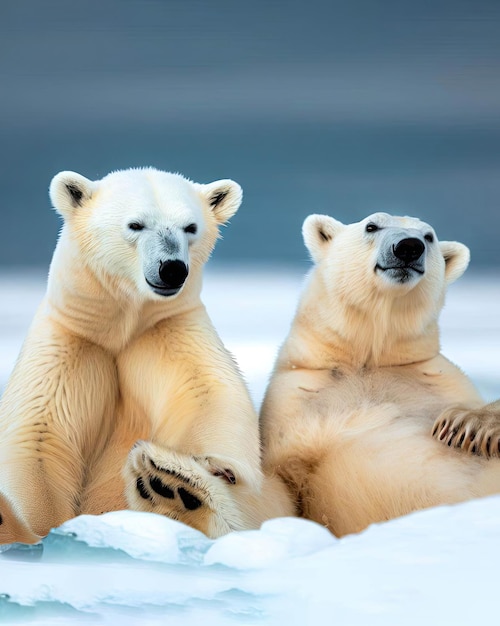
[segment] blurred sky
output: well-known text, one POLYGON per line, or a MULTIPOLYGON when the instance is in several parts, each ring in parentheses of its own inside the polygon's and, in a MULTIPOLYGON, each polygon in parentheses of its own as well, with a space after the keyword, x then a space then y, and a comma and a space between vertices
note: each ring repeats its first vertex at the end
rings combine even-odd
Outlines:
POLYGON ((21 265, 48 265, 60 224, 51 209, 46 190, 53 175, 64 169, 72 169, 97 179, 114 169, 147 165, 180 172, 199 182, 231 177, 244 187, 244 203, 214 254, 216 262, 305 263, 307 256, 300 237, 301 222, 310 212, 325 212, 345 221, 355 221, 376 210, 415 215, 435 226, 441 239, 459 239, 472 247, 472 267, 500 266, 500 1, 418 0, 278 1, 198 0, 0 0, 0 197, 3 228, 0 247, 0 268, 21 265))

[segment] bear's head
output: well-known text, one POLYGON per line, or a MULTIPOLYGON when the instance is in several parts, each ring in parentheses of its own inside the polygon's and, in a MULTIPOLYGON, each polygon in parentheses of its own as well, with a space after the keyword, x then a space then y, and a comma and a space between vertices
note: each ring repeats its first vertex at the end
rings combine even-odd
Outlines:
POLYGON ((316 301, 321 297, 321 312, 316 311, 324 326, 331 328, 354 344, 355 338, 364 343, 373 358, 380 359, 383 352, 390 349, 390 345, 427 335, 437 335, 437 319, 443 304, 447 285, 461 276, 469 263, 469 249, 459 242, 439 242, 432 227, 416 218, 391 216, 385 213, 376 213, 357 223, 346 225, 326 215, 311 215, 304 221, 303 234, 305 243, 315 264, 311 277, 316 301))
POLYGON ((116 171, 97 181, 92 181, 77 173, 66 171, 56 175, 50 185, 50 197, 56 210, 65 220, 60 240, 61 248, 69 238, 71 249, 76 248, 77 261, 87 267, 105 284, 114 284, 128 293, 138 293, 147 298, 159 299, 175 297, 183 288, 194 269, 199 269, 208 259, 217 239, 220 225, 225 223, 237 210, 241 204, 242 192, 238 184, 230 180, 221 180, 208 184, 193 183, 179 174, 169 173, 150 168, 116 171))

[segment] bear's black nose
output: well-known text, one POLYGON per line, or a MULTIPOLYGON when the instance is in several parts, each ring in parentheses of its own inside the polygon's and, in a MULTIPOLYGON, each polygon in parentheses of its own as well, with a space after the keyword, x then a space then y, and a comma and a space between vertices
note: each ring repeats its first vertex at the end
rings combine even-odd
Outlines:
POLYGON ((185 263, 179 260, 172 261, 168 261, 160 263, 159 272, 159 276, 167 289, 179 289, 184 283, 188 274, 188 268, 185 263))
POLYGON ((406 238, 399 241, 397 244, 393 245, 393 252, 395 256, 406 263, 415 261, 421 257, 425 249, 424 243, 419 238, 406 238))

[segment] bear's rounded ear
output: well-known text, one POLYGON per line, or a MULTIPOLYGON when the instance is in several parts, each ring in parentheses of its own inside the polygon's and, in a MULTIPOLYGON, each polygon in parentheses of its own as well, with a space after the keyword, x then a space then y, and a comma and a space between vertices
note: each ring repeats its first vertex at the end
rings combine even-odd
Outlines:
POLYGON ((317 214, 312 214, 305 219, 302 229, 302 233, 305 245, 309 252, 314 262, 319 262, 324 256, 328 248, 331 241, 344 225, 330 216, 317 214))
POLYGON ((470 258, 470 252, 468 247, 461 243, 455 242, 441 241, 439 243, 440 249, 445 261, 445 277, 448 284, 460 278, 467 268, 470 258))
POLYGON ((86 202, 91 197, 94 186, 92 181, 77 173, 69 171, 64 171, 59 173, 52 179, 49 190, 49 195, 52 203, 56 211, 63 217, 73 212, 75 208, 83 206, 86 202))
POLYGON ((241 205, 243 192, 239 184, 229 179, 225 179, 206 184, 196 184, 197 189, 203 199, 207 202, 214 214, 218 223, 223 224, 229 220, 236 212, 241 205))

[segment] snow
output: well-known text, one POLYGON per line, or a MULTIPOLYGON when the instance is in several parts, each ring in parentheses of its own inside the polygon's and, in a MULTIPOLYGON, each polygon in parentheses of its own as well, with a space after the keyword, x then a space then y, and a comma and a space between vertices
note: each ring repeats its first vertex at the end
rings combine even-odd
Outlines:
MULTIPOLYGON (((389 626, 432 624, 464 624, 495 619, 497 608, 496 558, 500 552, 500 496, 457 505, 430 509, 368 528, 365 532, 338 540, 318 524, 299 519, 275 519, 264 524, 260 530, 232 533, 214 541, 180 523, 150 514, 129 511, 78 517, 53 530, 41 544, 30 547, 17 544, 0 547, 0 624, 72 625, 81 624, 158 625, 167 623, 188 625, 318 624, 389 626)), ((301 273, 276 268, 264 271, 236 268, 232 270, 211 269, 205 278, 204 301, 226 345, 235 355, 247 379, 256 406, 260 403, 278 346, 288 330, 302 282, 301 273)), ((443 353, 463 367, 490 401, 500 396, 500 281, 496 274, 466 277, 452 287, 442 318, 443 353)), ((0 274, 0 389, 5 384, 44 288, 44 275, 0 274)))
POLYGON ((296 624, 323 623, 395 626, 427 623, 465 625, 497 614, 497 564, 500 542, 500 496, 455 506, 434 508, 369 528, 365 532, 338 540, 317 524, 301 519, 275 519, 264 524, 261 530, 234 533, 213 541, 173 520, 137 512, 109 513, 99 517, 82 516, 53 531, 41 545, 26 550, 15 546, 0 554, 0 623, 84 624, 99 617, 104 624, 162 624, 168 621, 185 624, 296 624), (154 534, 159 534, 155 553, 154 534))

